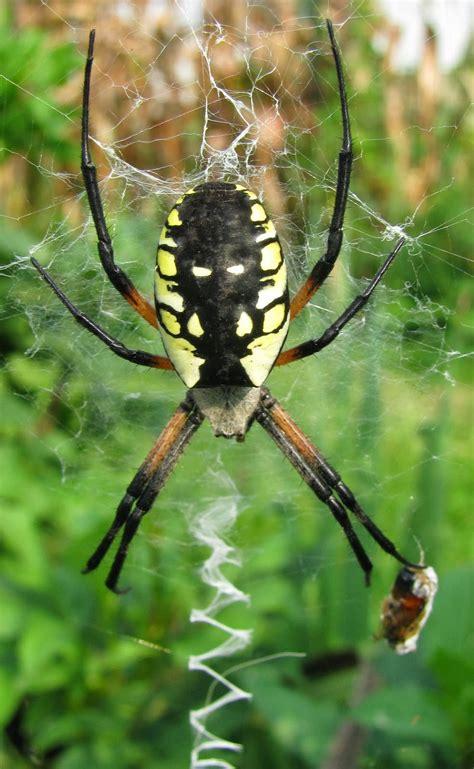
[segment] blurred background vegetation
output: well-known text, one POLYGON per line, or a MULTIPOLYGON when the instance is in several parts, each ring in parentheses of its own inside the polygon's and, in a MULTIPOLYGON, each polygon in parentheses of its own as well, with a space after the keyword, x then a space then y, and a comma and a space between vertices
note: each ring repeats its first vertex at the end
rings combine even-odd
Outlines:
POLYGON ((256 663, 236 670, 231 678, 254 694, 252 700, 221 711, 208 726, 218 734, 242 743, 245 750, 231 760, 241 769, 363 769, 466 769, 472 766, 472 617, 468 606, 472 564, 471 503, 472 412, 469 397, 469 267, 472 248, 472 119, 467 110, 472 73, 468 59, 442 74, 436 60, 437 35, 427 26, 419 70, 401 73, 392 66, 398 31, 372 2, 311 4, 277 1, 261 4, 206 2, 203 20, 215 84, 175 4, 117 3, 16 1, 1 10, 0 147, 2 298, 1 450, 0 711, 4 734, 0 755, 2 769, 38 766, 59 769, 181 768, 188 765, 191 740, 187 714, 204 703, 210 681, 187 670, 188 657, 222 640, 212 631, 188 624, 191 608, 207 605, 213 593, 200 582, 199 567, 209 553, 190 536, 189 523, 216 500, 240 508, 236 527, 225 535, 241 550, 242 566, 225 570, 252 601, 223 615, 234 627, 253 628, 252 648, 227 664, 256 663), (243 445, 215 441, 207 427, 199 433, 133 545, 124 577, 134 589, 119 599, 103 586, 106 568, 86 578, 79 571, 103 533, 130 478, 183 394, 181 383, 165 372, 137 371, 81 332, 28 264, 33 251, 81 308, 134 348, 156 349, 156 336, 137 321, 101 275, 79 170, 79 125, 84 56, 88 29, 98 27, 92 101, 92 133, 118 155, 94 147, 117 257, 144 291, 150 284, 157 236, 172 194, 230 144, 243 127, 217 86, 245 100, 250 92, 256 125, 236 157, 239 172, 251 171, 283 233, 292 262, 294 287, 322 247, 332 200, 341 130, 334 70, 322 18, 334 19, 345 65, 357 154, 341 262, 313 309, 295 325, 294 339, 306 338, 343 308, 389 249, 383 222, 405 223, 411 240, 365 314, 323 356, 272 374, 271 389, 337 467, 379 525, 416 561, 419 543, 441 579, 436 607, 415 655, 400 659, 375 638, 380 605, 398 566, 367 542, 375 566, 373 586, 368 591, 340 530, 256 427, 243 445), (156 171, 155 187, 146 175, 134 176, 131 167, 156 171), (317 53, 311 69, 303 53, 313 44, 317 53), (305 658, 277 656, 287 652, 304 652, 305 658), (205 117, 207 148, 201 145, 205 117))

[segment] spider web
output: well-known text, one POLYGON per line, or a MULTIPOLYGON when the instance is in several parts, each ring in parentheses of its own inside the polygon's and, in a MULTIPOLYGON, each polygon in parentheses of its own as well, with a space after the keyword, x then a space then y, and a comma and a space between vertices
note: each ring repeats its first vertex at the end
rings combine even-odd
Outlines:
MULTIPOLYGON (((92 146, 116 259, 147 294, 159 228, 175 197, 209 178, 243 182, 263 197, 279 232, 290 267, 293 292, 324 249, 335 189, 341 128, 334 67, 322 16, 303 4, 282 14, 283 4, 240 3, 231 12, 211 2, 204 17, 199 3, 122 3, 116 5, 111 32, 98 23, 91 103, 92 146)), ((365 27, 368 50, 386 50, 385 67, 391 69, 392 27, 356 3, 346 3, 335 20, 345 68, 355 146, 355 163, 342 252, 331 277, 291 332, 290 343, 313 337, 332 322, 363 286, 403 232, 408 241, 401 255, 406 269, 394 267, 366 312, 353 321, 323 356, 273 373, 269 386, 346 477, 371 484, 371 496, 359 494, 364 505, 392 494, 391 509, 400 509, 399 521, 384 528, 410 542, 419 531, 410 528, 409 506, 396 491, 398 479, 414 473, 431 457, 408 450, 388 477, 378 477, 370 456, 390 440, 390 421, 377 421, 377 412, 389 410, 393 421, 409 410, 409 425, 400 442, 442 409, 448 388, 457 388, 456 365, 463 353, 451 347, 444 327, 454 312, 441 293, 427 293, 424 282, 448 263, 454 281, 469 269, 465 256, 449 247, 470 214, 465 207, 432 226, 430 212, 444 206, 450 211, 456 180, 439 177, 427 163, 407 160, 408 134, 428 143, 428 161, 437 152, 431 137, 444 127, 433 110, 430 125, 421 124, 413 111, 386 126, 383 134, 369 138, 362 130, 359 110, 384 73, 362 68, 349 31, 352 24, 365 27), (398 135, 400 157, 414 177, 399 193, 409 198, 401 220, 391 219, 390 179, 386 179, 380 206, 365 174, 376 146, 398 135), (346 451, 349 432, 359 449, 346 451), (351 60, 358 62, 356 82, 351 74, 351 60)), ((252 697, 226 671, 225 658, 250 655, 252 613, 246 608, 258 571, 245 583, 246 563, 265 557, 261 543, 246 543, 246 511, 263 506, 263 494, 256 490, 261 476, 274 495, 273 506, 291 509, 287 518, 272 510, 281 532, 270 532, 273 546, 281 549, 303 523, 314 519, 314 502, 254 428, 243 448, 202 437, 191 444, 166 493, 166 508, 185 518, 192 540, 188 541, 180 523, 164 521, 162 541, 179 541, 182 552, 198 546, 209 552, 199 573, 211 592, 190 613, 191 622, 207 624, 220 636, 214 645, 190 655, 189 668, 211 677, 208 698, 190 714, 195 739, 190 767, 233 767, 228 754, 240 750, 239 744, 215 735, 218 709, 252 697), (255 465, 250 483, 240 468, 246 463, 255 465), (232 605, 242 605, 237 616, 243 627, 233 622, 232 605)), ((110 361, 100 344, 76 327, 62 306, 39 284, 34 302, 25 307, 35 339, 28 355, 34 356, 53 346, 61 371, 68 372, 71 359, 93 384, 79 402, 67 387, 58 397, 72 404, 76 417, 76 438, 99 416, 102 434, 92 438, 96 454, 114 453, 113 428, 119 419, 141 445, 120 460, 124 469, 139 462, 155 435, 184 393, 176 379, 145 370, 123 375, 122 362, 110 361)), ((51 180, 50 223, 43 238, 29 249, 81 309, 131 347, 157 351, 156 335, 133 317, 99 271, 93 227, 85 212, 84 192, 77 167, 66 171, 40 159, 35 170, 51 180)), ((306 554, 299 560, 300 577, 314 579, 354 559, 339 543, 340 533, 334 523, 335 535, 312 559, 306 554)), ((43 2, 40 13, 47 24, 54 18, 62 33, 85 51, 85 30, 92 26, 89 13, 78 23, 70 21, 60 3, 43 2)), ((121 490, 111 485, 103 499, 104 526, 121 490)), ((67 483, 70 471, 63 445, 55 447, 67 483)), ((77 133, 80 114, 63 111, 62 116, 77 133)), ((132 576, 142 570, 132 548, 127 564, 132 576)), ((395 118, 399 93, 393 92, 385 114, 395 118)), ((15 269, 30 270, 27 257, 15 261, 15 269)), ((82 75, 79 70, 74 91, 79 102, 82 75)), ((282 655, 305 652, 300 646, 281 650, 282 655)), ((153 543, 150 525, 142 536, 153 543)), ((56 397, 57 385, 44 389, 56 397)), ((454 143, 457 124, 449 125, 454 143)))

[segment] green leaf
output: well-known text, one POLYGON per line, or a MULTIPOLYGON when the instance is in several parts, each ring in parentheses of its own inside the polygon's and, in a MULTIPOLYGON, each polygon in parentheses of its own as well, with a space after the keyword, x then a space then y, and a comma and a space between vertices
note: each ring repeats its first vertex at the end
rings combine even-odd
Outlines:
POLYGON ((66 623, 60 620, 56 620, 44 613, 36 613, 31 616, 19 642, 18 652, 20 669, 20 681, 34 691, 49 690, 65 684, 69 680, 79 661, 80 650, 72 632, 66 623))
POLYGON ((23 695, 17 684, 17 677, 15 671, 6 669, 4 665, 0 669, 0 725, 7 723, 17 708, 23 695))
POLYGON ((425 628, 420 645, 420 650, 427 660, 442 649, 448 651, 450 655, 455 655, 470 661, 474 658, 474 616, 471 605, 474 582, 474 568, 466 565, 439 576, 439 587, 434 603, 432 613, 425 628))
POLYGON ((340 720, 340 711, 333 701, 317 702, 313 696, 306 694, 279 681, 271 671, 253 670, 240 674, 245 688, 253 693, 253 706, 265 720, 274 738, 282 748, 306 760, 312 765, 322 760, 326 754, 332 737, 340 720))
POLYGON ((395 687, 389 687, 368 696, 365 700, 352 710, 351 716, 355 721, 369 729, 380 731, 393 740, 402 741, 407 740, 411 742, 429 742, 446 747, 453 746, 454 738, 450 724, 446 717, 446 713, 434 703, 430 695, 415 686, 409 685, 395 687))

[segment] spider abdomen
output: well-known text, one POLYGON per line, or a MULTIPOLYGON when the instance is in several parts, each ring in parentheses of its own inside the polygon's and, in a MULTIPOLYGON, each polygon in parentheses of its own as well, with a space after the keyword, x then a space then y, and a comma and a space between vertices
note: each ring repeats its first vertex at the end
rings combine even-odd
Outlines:
POLYGON ((156 308, 165 349, 181 378, 188 387, 241 386, 258 388, 266 379, 285 341, 289 322, 289 301, 286 266, 277 234, 263 206, 254 193, 240 185, 228 183, 206 183, 187 192, 173 207, 162 230, 158 248, 155 287, 156 308))

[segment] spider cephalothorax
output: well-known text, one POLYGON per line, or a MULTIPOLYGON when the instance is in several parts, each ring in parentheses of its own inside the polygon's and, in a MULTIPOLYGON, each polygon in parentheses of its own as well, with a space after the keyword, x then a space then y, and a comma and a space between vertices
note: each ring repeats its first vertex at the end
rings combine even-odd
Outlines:
POLYGON ((254 421, 265 429, 319 499, 326 504, 344 532, 368 581, 372 565, 352 525, 347 511, 353 514, 382 548, 405 565, 421 569, 405 559, 366 514, 336 472, 263 385, 274 366, 284 365, 320 351, 334 340, 344 326, 364 306, 405 241, 401 238, 363 291, 321 335, 282 352, 290 321, 301 311, 332 270, 340 251, 352 163, 352 140, 342 67, 331 23, 326 22, 337 73, 342 114, 343 136, 339 158, 335 203, 328 234, 327 248, 290 304, 285 259, 274 227, 257 195, 241 184, 217 181, 196 186, 176 201, 162 230, 158 247, 155 283, 155 308, 137 289, 115 261, 112 243, 105 221, 96 174, 89 147, 89 96, 95 34, 90 34, 84 84, 82 128, 82 173, 98 240, 99 255, 106 275, 126 300, 149 324, 160 329, 167 357, 127 348, 74 306, 41 265, 32 258, 35 267, 77 321, 106 344, 116 355, 140 365, 176 371, 189 391, 138 470, 119 505, 113 523, 86 565, 85 572, 96 568, 123 527, 122 538, 105 583, 118 593, 117 582, 131 541, 143 516, 149 511, 185 447, 206 417, 217 435, 242 440, 254 421))

